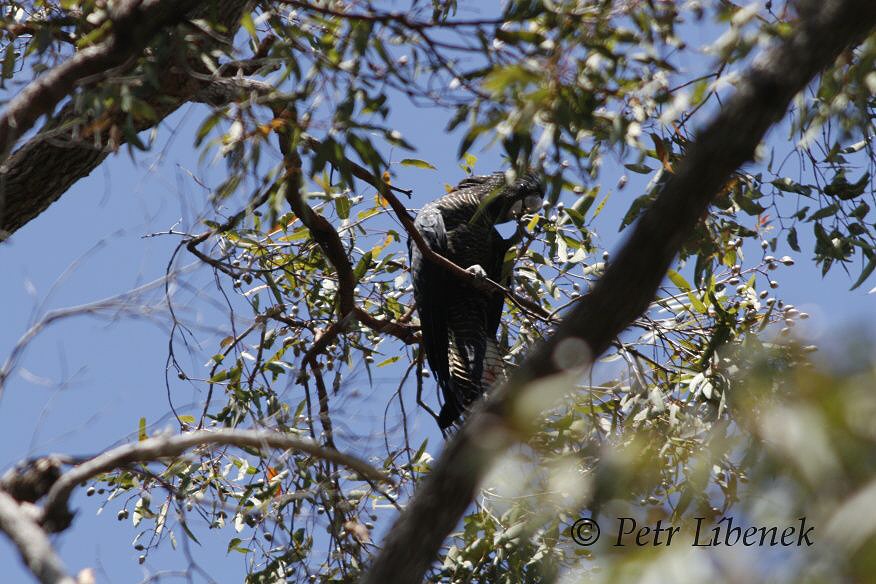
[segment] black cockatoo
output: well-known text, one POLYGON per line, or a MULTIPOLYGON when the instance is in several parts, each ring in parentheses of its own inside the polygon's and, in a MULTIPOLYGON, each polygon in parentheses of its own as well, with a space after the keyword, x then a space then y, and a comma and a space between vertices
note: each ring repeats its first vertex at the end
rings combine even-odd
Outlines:
MULTIPOLYGON (((478 289, 422 256, 415 243, 409 239, 410 263, 415 304, 420 318, 423 344, 428 362, 442 391, 444 402, 437 419, 442 432, 459 420, 469 405, 481 396, 505 370, 495 341, 505 300, 500 292, 490 293, 478 289)), ((540 209, 545 187, 538 175, 529 173, 508 184, 503 171, 491 175, 467 177, 450 192, 423 207, 415 219, 415 225, 431 249, 463 268, 502 284, 507 283, 508 273, 503 279, 503 266, 506 252, 519 238, 504 238, 494 226, 540 209)))

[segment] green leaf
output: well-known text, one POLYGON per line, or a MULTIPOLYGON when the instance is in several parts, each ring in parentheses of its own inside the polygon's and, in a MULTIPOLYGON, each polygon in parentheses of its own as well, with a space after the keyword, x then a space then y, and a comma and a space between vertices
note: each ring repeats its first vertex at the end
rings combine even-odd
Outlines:
POLYGON ((466 172, 472 173, 475 166, 478 160, 478 158, 474 155, 469 153, 465 153, 463 157, 464 162, 466 167, 466 172))
POLYGON ((279 238, 279 241, 286 242, 297 241, 301 241, 310 238, 310 230, 306 227, 299 227, 290 234, 279 238))
POLYGON ((595 219, 601 213, 607 202, 612 192, 608 192, 605 196, 600 202, 595 209, 591 219, 595 219))
POLYGON ((334 203, 336 211, 340 219, 345 220, 349 218, 351 206, 350 199, 345 195, 339 195, 334 198, 334 203))
POLYGON ((76 42, 77 49, 82 49, 97 43, 112 29, 112 19, 107 18, 101 25, 80 38, 76 42))
POLYGON ((876 268, 876 254, 871 253, 867 265, 863 269, 859 277, 850 289, 853 290, 857 288, 867 280, 867 279, 876 268))
POLYGON ((357 220, 363 220, 368 218, 379 213, 381 208, 373 208, 361 211, 357 215, 357 220))
POLYGON ((692 308, 698 313, 703 314, 707 312, 707 309, 705 305, 695 293, 691 286, 683 276, 677 272, 670 269, 667 273, 668 278, 683 292, 685 292, 691 303, 692 308))
POLYGON ((179 521, 178 524, 181 525, 186 535, 192 540, 199 545, 201 545, 199 541, 191 531, 185 521, 179 521))
POLYGON ((129 118, 121 127, 123 135, 128 145, 139 150, 143 151, 147 150, 147 146, 141 141, 129 118))
POLYGON ((835 215, 839 211, 840 207, 840 203, 834 203, 817 211, 810 216, 806 221, 811 221, 823 219, 835 215))
POLYGON ((242 541, 241 538, 237 538, 235 537, 230 540, 228 544, 226 554, 230 553, 230 551, 239 549, 238 547, 242 541))
POLYGON ((244 30, 249 33, 253 40, 257 41, 258 39, 255 24, 249 11, 243 11, 241 19, 241 25, 244 30))
POLYGON ((544 41, 543 35, 537 32, 518 30, 505 30, 500 28, 495 30, 496 38, 504 42, 515 45, 523 43, 528 44, 538 44, 544 41))
POLYGON ((271 372, 277 375, 285 373, 285 368, 277 361, 268 361, 263 367, 263 369, 271 372))
POLYGON ((599 192, 599 185, 591 189, 586 193, 581 195, 572 206, 571 209, 578 213, 582 218, 582 223, 584 215, 585 215, 594 202, 599 192))
POLYGON ((770 183, 778 189, 785 192, 789 192, 806 195, 810 195, 811 189, 809 186, 800 184, 787 177, 775 179, 770 183))
POLYGON ((750 197, 744 195, 742 196, 734 197, 734 200, 738 206, 750 216, 757 216, 763 213, 766 209, 766 208, 757 203, 750 197))
MULTIPOLYGON (((240 183, 241 177, 238 175, 233 175, 221 184, 216 190, 214 194, 214 198, 221 201, 232 195, 237 189, 240 183)), ((145 149, 144 145, 143 149, 145 149)))
POLYGON ((859 180, 854 183, 850 183, 846 180, 844 172, 840 171, 834 177, 830 184, 824 188, 824 193, 829 196, 833 196, 843 200, 848 200, 862 195, 870 181, 870 177, 869 173, 865 173, 859 180))
POLYGON ((638 163, 636 164, 625 164, 624 167, 633 172, 640 174, 648 174, 654 171, 652 168, 642 163, 638 163))
POLYGON ((417 159, 408 158, 401 160, 399 164, 403 166, 413 167, 420 168, 424 169, 437 170, 433 165, 425 161, 417 159))
POLYGON ((498 67, 491 70, 482 83, 484 89, 498 95, 503 93, 507 89, 512 87, 516 90, 520 90, 529 85, 539 81, 539 76, 534 72, 520 64, 516 64, 503 67, 498 67))
POLYGON ((377 364, 377 367, 383 367, 391 364, 397 362, 400 358, 401 357, 397 355, 392 357, 388 358, 381 362, 377 364))
POLYGON ((462 158, 472 145, 479 135, 487 131, 487 129, 481 126, 477 126, 470 129, 463 138, 463 139, 458 150, 458 157, 462 158))
POLYGON ((213 114, 204 121, 196 133, 195 146, 200 146, 204 139, 223 117, 218 114, 213 114))
POLYGON ((621 229, 633 223, 650 203, 653 201, 653 193, 646 193, 636 198, 632 203, 623 218, 621 224, 621 229))
POLYGON ((690 301, 693 308, 697 313, 704 314, 708 311, 704 303, 692 292, 688 292, 687 296, 690 301))
POLYGON ((669 278, 681 291, 686 292, 691 291, 692 287, 683 276, 674 270, 670 269, 667 274, 669 278))
POLYGON ((154 121, 158 119, 157 113, 151 105, 142 100, 134 99, 130 105, 130 113, 139 121, 154 121))
POLYGON ((798 242, 798 237, 796 229, 797 228, 791 227, 788 232, 787 237, 787 241, 792 250, 799 252, 800 248, 798 242))
POLYGON ((354 275, 357 281, 363 277, 372 262, 373 256, 372 252, 368 250, 362 257, 356 265, 354 269, 354 275))
POLYGON ((869 213, 870 207, 865 201, 861 201, 859 205, 854 209, 850 215, 858 219, 862 219, 869 213))
POLYGON ((15 70, 16 54, 15 47, 15 43, 9 42, 6 49, 2 65, 2 78, 7 79, 12 78, 15 70))
POLYGON ((148 438, 148 434, 146 428, 146 418, 141 416, 139 420, 138 431, 138 440, 143 441, 148 438))
POLYGON ((415 463, 419 461, 426 450, 428 443, 428 439, 425 439, 415 454, 411 459, 415 463))
POLYGON ((229 370, 221 370, 210 378, 208 381, 210 383, 215 383, 223 381, 229 378, 229 370))

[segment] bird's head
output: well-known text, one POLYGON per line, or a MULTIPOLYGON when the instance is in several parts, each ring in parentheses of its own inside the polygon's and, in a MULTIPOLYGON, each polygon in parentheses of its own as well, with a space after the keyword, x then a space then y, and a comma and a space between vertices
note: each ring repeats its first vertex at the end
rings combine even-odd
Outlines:
POLYGON ((506 186, 501 196, 504 200, 503 213, 499 214, 500 222, 516 220, 526 214, 534 213, 542 207, 545 191, 545 185, 540 175, 530 172, 518 178, 512 183, 506 186))
POLYGON ((541 175, 534 172, 529 172, 510 181, 505 172, 497 172, 490 175, 470 177, 462 182, 456 189, 459 190, 471 188, 475 190, 481 200, 481 207, 495 223, 503 223, 518 219, 528 213, 533 213, 541 208, 545 192, 545 186, 541 175))

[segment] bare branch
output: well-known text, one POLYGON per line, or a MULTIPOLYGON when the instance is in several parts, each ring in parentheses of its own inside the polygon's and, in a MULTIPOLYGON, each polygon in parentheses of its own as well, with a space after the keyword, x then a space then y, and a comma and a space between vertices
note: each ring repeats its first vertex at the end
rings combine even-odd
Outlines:
POLYGON ((0 530, 6 534, 18 549, 24 562, 39 581, 45 584, 76 584, 75 580, 68 574, 60 558, 53 548, 46 533, 30 516, 17 501, 4 491, 0 490, 0 530))
POLYGON ((385 475, 361 459, 319 445, 311 440, 283 434, 273 430, 241 430, 227 429, 214 431, 200 430, 181 435, 155 437, 114 448, 78 465, 60 477, 48 493, 44 504, 42 523, 49 531, 61 531, 69 525, 72 515, 67 507, 69 498, 75 486, 100 474, 137 462, 150 462, 160 459, 178 457, 188 450, 200 446, 217 446, 224 445, 251 448, 273 448, 297 450, 318 458, 349 468, 365 479, 381 482, 389 481, 385 475))
POLYGON ((355 307, 354 289, 356 284, 356 278, 345 248, 337 232, 327 219, 313 210, 305 201, 301 187, 301 160, 290 140, 289 132, 285 128, 280 131, 280 147, 284 157, 286 166, 286 198, 295 214, 309 230, 312 238, 320 247, 335 269, 338 280, 338 297, 339 311, 342 316, 352 313, 355 307))
POLYGON ((192 97, 192 101, 198 103, 205 103, 215 106, 223 105, 234 101, 251 93, 264 97, 276 92, 276 88, 272 85, 263 81, 241 77, 223 77, 212 79, 207 83, 196 93, 192 97))
POLYGON ((633 233, 590 294, 583 298, 550 339, 535 349, 509 380, 486 399, 442 453, 431 473, 389 533, 384 546, 362 582, 374 584, 390 581, 404 583, 420 583, 448 534, 455 528, 476 494, 478 486, 498 456, 519 438, 526 436, 551 398, 522 400, 545 388, 546 377, 563 384, 563 374, 571 381, 610 345, 613 339, 648 307, 676 254, 732 172, 751 158, 769 128, 783 117, 792 98, 849 46, 858 42, 876 26, 876 4, 869 0, 831 0, 820 3, 806 2, 807 13, 789 39, 758 59, 742 80, 737 91, 699 135, 658 198, 636 225, 633 233))
POLYGON ((31 341, 46 328, 55 322, 70 317, 99 313, 108 310, 117 310, 125 308, 130 301, 140 295, 150 290, 163 286, 172 281, 180 274, 188 271, 197 266, 195 262, 136 288, 122 293, 85 304, 48 311, 41 319, 30 327, 18 340, 0 369, 0 398, 2 398, 5 389, 5 385, 17 362, 31 341))
POLYGON ((416 333, 418 327, 398 322, 378 318, 369 313, 357 306, 354 311, 357 320, 363 324, 376 332, 390 335, 409 345, 420 342, 420 337, 416 333))

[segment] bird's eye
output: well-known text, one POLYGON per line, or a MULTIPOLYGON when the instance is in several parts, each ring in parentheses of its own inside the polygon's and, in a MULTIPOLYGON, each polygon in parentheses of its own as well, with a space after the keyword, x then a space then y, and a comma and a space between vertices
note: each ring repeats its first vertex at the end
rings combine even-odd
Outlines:
POLYGON ((525 198, 523 204, 528 212, 533 213, 540 209, 543 202, 542 198, 536 195, 530 195, 525 198))

